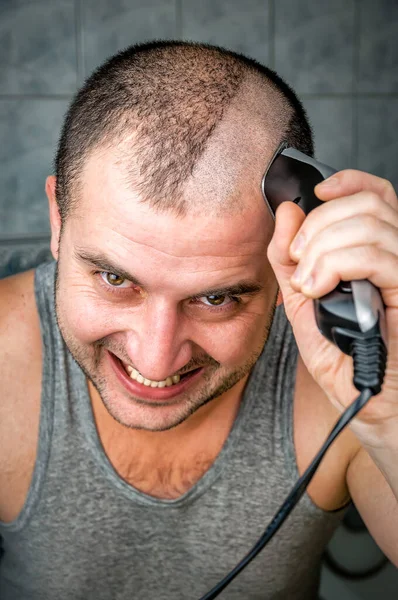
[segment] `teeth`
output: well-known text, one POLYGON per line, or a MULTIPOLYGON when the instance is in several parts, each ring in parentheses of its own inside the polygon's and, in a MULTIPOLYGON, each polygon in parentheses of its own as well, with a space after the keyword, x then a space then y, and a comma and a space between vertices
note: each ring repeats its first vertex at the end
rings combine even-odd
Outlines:
POLYGON ((155 388, 160 387, 158 388, 168 387, 173 385, 179 383, 180 379, 180 375, 175 375, 168 377, 164 380, 159 382, 155 381, 145 378, 135 369, 129 365, 125 365, 126 371, 130 374, 131 379, 135 380, 140 383, 144 384, 145 386, 155 388))

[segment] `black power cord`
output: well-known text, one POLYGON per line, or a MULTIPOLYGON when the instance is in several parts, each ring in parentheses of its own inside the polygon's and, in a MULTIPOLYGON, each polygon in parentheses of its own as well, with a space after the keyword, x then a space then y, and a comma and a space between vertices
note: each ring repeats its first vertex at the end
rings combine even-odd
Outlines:
POLYGON ((257 555, 273 537, 303 495, 314 475, 324 455, 334 440, 348 424, 367 403, 371 397, 380 393, 385 373, 387 358, 387 350, 381 335, 375 331, 371 338, 368 334, 362 338, 358 334, 354 334, 350 348, 350 352, 354 363, 354 376, 353 381, 355 386, 361 393, 357 398, 344 412, 337 422, 323 445, 311 464, 299 479, 286 499, 268 526, 264 533, 250 551, 227 576, 199 600, 214 600, 227 586, 257 555))

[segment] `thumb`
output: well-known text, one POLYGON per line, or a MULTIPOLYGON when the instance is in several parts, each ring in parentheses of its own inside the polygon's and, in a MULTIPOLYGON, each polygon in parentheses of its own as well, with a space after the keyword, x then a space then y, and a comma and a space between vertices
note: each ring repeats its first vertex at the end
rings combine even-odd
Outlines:
POLYGON ((290 287, 290 280, 298 264, 290 258, 289 252, 289 248, 293 240, 306 217, 302 209, 292 202, 286 201, 281 204, 276 211, 275 220, 275 229, 267 250, 267 256, 278 282, 284 300, 295 291, 290 287))

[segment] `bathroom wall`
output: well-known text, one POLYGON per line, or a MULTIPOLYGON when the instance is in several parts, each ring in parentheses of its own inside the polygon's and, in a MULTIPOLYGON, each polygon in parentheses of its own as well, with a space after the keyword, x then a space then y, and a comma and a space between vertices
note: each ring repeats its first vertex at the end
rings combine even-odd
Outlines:
POLYGON ((0 65, 0 276, 16 269, 26 268, 42 249, 46 252, 49 231, 47 205, 44 189, 45 176, 52 172, 52 162, 62 118, 73 95, 86 76, 107 57, 130 44, 155 38, 195 40, 218 44, 246 53, 275 69, 296 89, 308 111, 315 132, 317 157, 339 169, 349 167, 362 169, 390 179, 398 189, 397 157, 398 153, 398 2, 393 0, 273 0, 78 0, 0 0, 0 46, 2 59, 0 65))
MULTIPOLYGON (((0 277, 28 268, 50 257, 48 213, 44 185, 46 176, 52 172, 52 162, 63 116, 73 95, 92 70, 113 53, 131 44, 152 39, 187 39, 218 44, 248 54, 279 72, 298 93, 307 110, 315 132, 316 154, 319 159, 337 168, 358 168, 391 180, 398 191, 398 4, 396 0, 77 0, 0 0, 0 277)), ((323 599, 376 598, 382 590, 384 600, 393 596, 398 588, 397 570, 390 565, 376 580, 347 583, 331 574, 325 567, 322 588, 323 599)), ((342 528, 338 533, 341 547, 347 546, 342 528)))

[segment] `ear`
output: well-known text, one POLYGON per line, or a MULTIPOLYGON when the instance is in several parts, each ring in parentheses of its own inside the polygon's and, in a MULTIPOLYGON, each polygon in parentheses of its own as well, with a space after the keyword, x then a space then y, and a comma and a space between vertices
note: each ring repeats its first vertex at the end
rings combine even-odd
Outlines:
POLYGON ((276 306, 280 306, 278 305, 283 304, 283 298, 280 288, 278 293, 276 306))
POLYGON ((52 175, 47 177, 45 187, 46 192, 49 204, 49 214, 51 230, 51 251, 54 258, 56 261, 58 258, 58 252, 61 229, 61 224, 62 224, 58 206, 56 200, 56 196, 55 192, 56 186, 56 177, 52 175))

